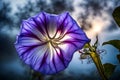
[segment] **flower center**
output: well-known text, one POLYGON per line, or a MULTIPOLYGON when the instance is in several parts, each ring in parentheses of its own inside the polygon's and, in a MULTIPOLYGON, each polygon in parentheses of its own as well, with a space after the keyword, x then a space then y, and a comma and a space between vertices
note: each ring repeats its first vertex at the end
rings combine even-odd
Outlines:
POLYGON ((51 39, 47 40, 48 42, 49 43, 54 47, 56 48, 56 46, 57 48, 60 43, 60 41, 59 40, 54 38, 55 39, 51 39))

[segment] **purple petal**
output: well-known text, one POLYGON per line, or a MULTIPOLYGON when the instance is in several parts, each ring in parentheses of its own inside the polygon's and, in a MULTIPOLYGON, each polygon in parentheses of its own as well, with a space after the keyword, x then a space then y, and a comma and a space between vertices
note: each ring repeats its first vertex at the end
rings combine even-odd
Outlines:
POLYGON ((44 12, 40 12, 42 13, 35 15, 37 16, 32 17, 27 20, 23 21, 21 27, 21 31, 17 38, 15 46, 21 59, 27 64, 31 66, 33 69, 38 71, 44 74, 53 74, 65 69, 68 65, 72 58, 74 52, 82 48, 86 43, 90 41, 87 37, 86 35, 80 28, 72 17, 66 12, 59 15, 49 14, 44 12))

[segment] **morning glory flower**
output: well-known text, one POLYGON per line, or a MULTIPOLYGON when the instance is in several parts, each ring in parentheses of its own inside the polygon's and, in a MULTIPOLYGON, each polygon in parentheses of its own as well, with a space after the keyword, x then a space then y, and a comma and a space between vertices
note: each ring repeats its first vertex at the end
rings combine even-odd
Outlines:
POLYGON ((20 34, 17 37, 17 39, 15 45, 17 51, 21 59, 27 64, 35 70, 40 72, 44 74, 53 74, 65 69, 67 67, 71 60, 74 52, 82 48, 86 43, 90 41, 87 37, 86 35, 77 24, 74 19, 70 16, 68 12, 64 12, 64 13, 58 15, 46 13, 47 12, 42 12, 30 18, 27 20, 25 20, 22 22, 20 34))

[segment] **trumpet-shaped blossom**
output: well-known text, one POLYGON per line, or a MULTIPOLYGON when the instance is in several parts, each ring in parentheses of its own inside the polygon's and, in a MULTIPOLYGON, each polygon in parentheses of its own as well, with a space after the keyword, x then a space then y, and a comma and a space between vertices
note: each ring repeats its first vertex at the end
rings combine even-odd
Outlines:
POLYGON ((22 22, 20 34, 18 36, 15 44, 16 50, 17 50, 20 57, 25 63, 29 65, 35 70, 40 72, 44 74, 53 74, 60 71, 65 69, 68 65, 72 58, 74 52, 82 48, 86 43, 90 41, 87 37, 86 35, 77 24, 73 18, 66 12, 59 15, 44 13, 46 12, 42 12, 32 17, 27 20, 25 20, 22 22))

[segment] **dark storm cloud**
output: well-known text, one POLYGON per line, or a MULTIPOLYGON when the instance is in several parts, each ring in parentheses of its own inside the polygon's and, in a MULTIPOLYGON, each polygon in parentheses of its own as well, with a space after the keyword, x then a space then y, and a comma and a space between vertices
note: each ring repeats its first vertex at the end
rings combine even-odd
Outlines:
POLYGON ((5 2, 2 0, 0 0, 0 29, 9 24, 10 25, 12 25, 12 21, 14 20, 12 20, 10 15, 11 11, 10 3, 5 2))
POLYGON ((2 0, 0 0, 0 60, 4 59, 4 61, 6 56, 8 60, 11 56, 11 59, 15 54, 14 55, 15 52, 13 44, 14 40, 8 36, 13 35, 11 34, 7 35, 9 34, 5 34, 10 28, 11 30, 12 24, 13 23, 11 17, 13 16, 10 16, 11 10, 10 3, 5 2, 2 0), (5 27, 9 28, 7 29, 3 32, 2 31, 3 27, 4 29, 5 27))
POLYGON ((0 80, 20 80, 22 78, 24 77, 18 73, 23 72, 23 69, 21 72, 22 67, 21 63, 16 60, 17 59, 17 55, 15 49, 14 48, 14 44, 13 46, 14 41, 13 38, 12 40, 10 36, 9 38, 9 35, 2 33, 0 33, 0 80), (19 79, 17 78, 21 78, 19 79))
POLYGON ((23 67, 22 63, 18 60, 15 59, 15 60, 4 61, 4 63, 0 64, 1 68, 0 69, 0 80, 29 80, 29 77, 27 76, 30 76, 27 70, 30 68, 26 69, 26 66, 23 67))
POLYGON ((24 64, 23 66, 22 63, 18 57, 18 56, 14 47, 14 42, 15 40, 9 36, 10 35, 4 33, 0 33, 0 80, 27 80, 29 79, 28 75, 29 77, 29 74, 27 70, 30 68, 26 68, 24 64))
POLYGON ((2 33, 0 33, 0 56, 1 54, 0 59, 4 59, 7 58, 7 60, 11 57, 12 59, 15 55, 15 51, 14 44, 14 40, 9 37, 9 35, 2 33))
POLYGON ((72 2, 73 4, 73 0, 68 0, 70 1, 64 0, 51 0, 52 9, 51 7, 52 10, 50 11, 54 11, 51 13, 57 13, 58 14, 64 11, 69 11, 70 12, 74 10, 73 7, 72 2))
POLYGON ((10 3, 8 3, 2 0, 0 0, 0 80, 19 80, 15 78, 17 78, 21 77, 20 73, 19 75, 20 71, 17 71, 23 68, 20 66, 22 66, 20 62, 17 61, 18 56, 17 55, 16 51, 14 47, 15 37, 13 33, 13 26, 14 28, 13 23, 13 16, 10 15, 11 11, 10 3))

